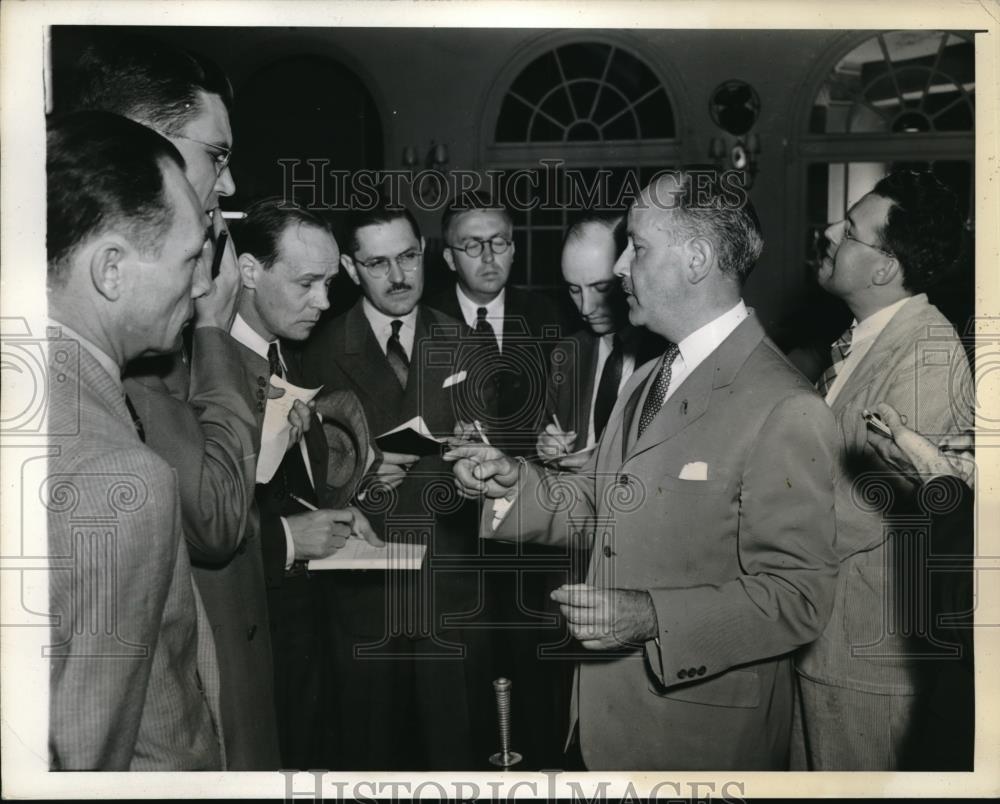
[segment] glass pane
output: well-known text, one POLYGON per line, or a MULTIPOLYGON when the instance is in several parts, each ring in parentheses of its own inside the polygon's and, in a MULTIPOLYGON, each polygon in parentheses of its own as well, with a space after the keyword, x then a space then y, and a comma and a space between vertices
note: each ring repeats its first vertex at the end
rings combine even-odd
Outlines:
POLYGON ((837 64, 815 98, 809 124, 810 133, 860 133, 893 132, 902 134, 947 130, 974 130, 971 96, 974 91, 974 48, 970 38, 942 32, 913 30, 889 32, 876 35, 857 46, 837 64), (970 96, 970 100, 947 106, 962 89, 970 96))
POLYGON ((558 49, 558 54, 565 76, 567 80, 583 77, 598 79, 602 76, 611 50, 610 46, 597 43, 579 43, 565 46, 558 49))
POLYGON ((606 140, 631 140, 640 138, 640 133, 635 113, 630 109, 603 127, 602 131, 603 135, 606 140))
POLYGON ((675 136, 675 125, 671 107, 667 98, 665 91, 661 89, 647 98, 636 106, 636 111, 639 121, 642 139, 655 138, 671 138, 675 136))
POLYGON ((537 59, 524 69, 511 86, 511 92, 516 93, 531 103, 537 103, 545 94, 549 90, 560 83, 560 77, 557 64, 552 53, 546 53, 537 59))
POLYGON ((529 131, 528 140, 534 142, 562 142, 564 134, 564 128, 555 124, 548 118, 540 114, 536 114, 529 131))
POLYGON ((616 50, 614 54, 608 74, 607 81, 619 89, 631 100, 637 100, 645 94, 658 86, 658 82, 647 66, 624 51, 616 50))
POLYGON ((503 101, 497 123, 495 138, 497 142, 523 142, 527 139, 528 126, 531 115, 531 108, 519 99, 508 94, 503 101))
POLYGON ((530 272, 532 285, 558 285, 561 280, 560 263, 562 239, 563 235, 561 226, 548 229, 536 229, 532 231, 532 250, 530 272))
POLYGON ((561 87, 551 93, 543 102, 539 108, 549 116, 563 125, 568 126, 574 121, 575 116, 570 106, 566 90, 561 87))
POLYGON ((585 119, 589 118, 595 104, 596 98, 600 85, 597 81, 587 80, 582 80, 571 83, 570 88, 577 117, 585 119))

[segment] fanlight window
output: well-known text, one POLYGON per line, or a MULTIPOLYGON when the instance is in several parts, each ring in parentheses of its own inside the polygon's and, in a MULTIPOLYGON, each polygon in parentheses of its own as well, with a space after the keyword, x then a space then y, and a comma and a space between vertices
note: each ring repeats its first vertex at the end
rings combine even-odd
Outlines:
POLYGON ((810 120, 810 134, 838 134, 970 132, 974 129, 974 63, 973 42, 964 36, 942 31, 898 31, 878 34, 854 49, 836 65, 816 98, 810 120))
POLYGON ((495 129, 495 143, 537 143, 630 141, 673 138, 675 134, 674 114, 666 92, 649 67, 631 54, 611 44, 585 42, 564 45, 541 55, 529 64, 517 77, 504 98, 495 129))

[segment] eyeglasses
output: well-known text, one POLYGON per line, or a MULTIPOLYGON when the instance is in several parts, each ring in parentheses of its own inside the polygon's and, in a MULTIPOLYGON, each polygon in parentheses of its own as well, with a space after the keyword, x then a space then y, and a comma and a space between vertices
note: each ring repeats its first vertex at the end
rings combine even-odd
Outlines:
POLYGON ((895 257, 895 255, 891 252, 873 244, 861 240, 852 235, 846 228, 843 235, 844 239, 852 241, 877 251, 889 257, 895 257))
POLYGON ((414 272, 419 266, 423 252, 416 249, 410 249, 394 257, 377 257, 366 261, 354 260, 360 265, 374 278, 385 278, 389 273, 393 263, 402 271, 409 273, 414 272))
POLYGON ((201 145, 206 148, 211 149, 210 154, 212 156, 217 176, 219 176, 228 166, 232 157, 232 149, 221 146, 216 144, 208 143, 192 138, 181 135, 169 135, 179 139, 183 139, 201 145))
POLYGON ((477 257, 481 255, 488 244, 492 254, 501 254, 507 251, 513 241, 497 236, 488 240, 472 239, 463 246, 451 244, 448 247, 453 249, 463 251, 470 257, 477 257))

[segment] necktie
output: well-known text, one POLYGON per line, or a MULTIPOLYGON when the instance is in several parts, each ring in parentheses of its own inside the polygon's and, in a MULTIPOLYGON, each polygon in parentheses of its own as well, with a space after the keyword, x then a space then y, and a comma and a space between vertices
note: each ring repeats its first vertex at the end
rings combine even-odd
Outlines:
POLYGON ((476 323, 474 327, 474 333, 478 336, 485 337, 489 337, 492 347, 499 353, 499 348, 496 340, 495 331, 487 319, 487 308, 483 307, 478 307, 477 313, 476 323))
POLYGON ((672 377, 672 363, 680 351, 676 344, 671 343, 665 351, 661 366, 657 374, 652 388, 648 394, 642 409, 637 432, 640 437, 658 413, 667 395, 672 377))
POLYGON ((612 350, 604 364, 597 389, 593 413, 595 438, 599 440, 608 421, 618 395, 618 391, 622 374, 624 351, 620 338, 616 333, 612 350))
POLYGON ((268 356, 269 370, 271 375, 275 375, 281 378, 285 377, 279 355, 277 341, 269 343, 268 350, 268 356))
POLYGON ((401 386, 405 390, 408 378, 409 360, 400 340, 399 334, 403 324, 402 320, 396 319, 391 322, 392 333, 387 342, 386 357, 401 386))
POLYGON ((831 347, 832 364, 825 371, 817 383, 816 387, 820 394, 825 397, 829 391, 844 362, 851 352, 854 325, 844 332, 831 347))
POLYGON ((135 429, 141 441, 145 443, 146 439, 144 428, 141 420, 133 404, 127 394, 125 396, 125 404, 132 420, 135 429))

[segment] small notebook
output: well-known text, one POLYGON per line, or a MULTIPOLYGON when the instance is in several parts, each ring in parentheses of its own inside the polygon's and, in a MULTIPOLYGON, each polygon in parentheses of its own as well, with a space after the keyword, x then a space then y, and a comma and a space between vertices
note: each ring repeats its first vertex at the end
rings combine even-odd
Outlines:
POLYGON ((308 570, 360 570, 364 569, 399 570, 420 570, 426 550, 426 545, 400 542, 389 542, 383 548, 374 547, 361 538, 353 537, 348 539, 345 546, 332 555, 325 558, 309 560, 308 570))
POLYGON ((431 434, 422 417, 418 416, 391 430, 376 437, 376 443, 383 452, 391 452, 423 456, 439 454, 446 445, 442 441, 431 434))

